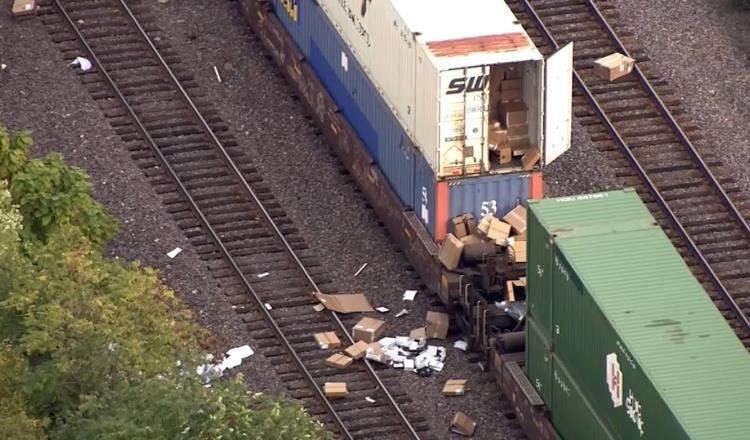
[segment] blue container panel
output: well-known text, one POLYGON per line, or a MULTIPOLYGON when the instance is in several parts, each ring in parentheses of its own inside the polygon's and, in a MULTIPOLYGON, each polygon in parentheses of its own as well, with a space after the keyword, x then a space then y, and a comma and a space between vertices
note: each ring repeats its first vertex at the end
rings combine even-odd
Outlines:
POLYGON ((369 153, 375 160, 404 205, 411 206, 414 192, 414 166, 415 151, 410 140, 373 84, 321 9, 312 0, 299 0, 295 2, 298 11, 296 23, 289 15, 280 0, 274 0, 274 8, 282 23, 300 48, 346 118, 365 145, 369 153), (346 68, 342 64, 346 58, 346 68))
POLYGON ((436 201, 436 181, 433 172, 425 158, 420 154, 415 154, 414 189, 414 196, 411 204, 416 214, 428 231, 431 236, 435 237, 436 201))
POLYGON ((525 204, 529 195, 530 173, 510 173, 508 174, 494 175, 475 178, 466 178, 449 182, 448 192, 449 196, 449 205, 448 219, 466 212, 472 212, 477 220, 488 214, 492 214, 499 218, 505 215, 520 203, 525 204))

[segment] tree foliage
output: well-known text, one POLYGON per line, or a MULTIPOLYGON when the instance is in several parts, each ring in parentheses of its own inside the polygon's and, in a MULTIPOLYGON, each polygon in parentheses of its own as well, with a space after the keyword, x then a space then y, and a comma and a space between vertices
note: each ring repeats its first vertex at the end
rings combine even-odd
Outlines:
POLYGON ((296 403, 248 391, 241 377, 216 381, 208 388, 194 371, 202 356, 198 341, 206 339, 207 331, 196 324, 189 312, 160 281, 157 271, 103 257, 99 249, 115 231, 113 219, 91 196, 86 174, 65 164, 58 155, 39 160, 28 159, 29 136, 11 137, 3 129, 0 133, 0 315, 0 397, 0 439, 262 439, 329 438, 321 426, 296 403))

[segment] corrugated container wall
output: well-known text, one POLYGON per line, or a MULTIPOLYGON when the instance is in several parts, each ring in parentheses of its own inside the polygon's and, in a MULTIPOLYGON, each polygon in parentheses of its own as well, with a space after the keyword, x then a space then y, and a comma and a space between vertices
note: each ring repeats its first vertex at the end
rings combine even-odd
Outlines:
MULTIPOLYGON (((529 252, 530 278, 527 292, 530 302, 550 302, 552 323, 547 336, 551 342, 551 351, 540 338, 527 337, 528 356, 551 356, 553 368, 552 396, 542 395, 549 407, 553 422, 563 438, 579 440, 609 438, 628 440, 710 440, 746 440, 750 427, 747 411, 750 406, 750 356, 665 235, 633 192, 619 191, 587 196, 536 201, 529 204, 529 244, 533 249, 529 252), (592 411, 594 416, 578 416, 575 420, 597 420, 594 424, 572 422, 572 414, 592 411), (540 277, 552 277, 546 284, 538 282, 540 277)), ((530 328, 538 328, 536 308, 529 313, 530 328)), ((544 359, 531 359, 529 366, 539 365, 544 359)))

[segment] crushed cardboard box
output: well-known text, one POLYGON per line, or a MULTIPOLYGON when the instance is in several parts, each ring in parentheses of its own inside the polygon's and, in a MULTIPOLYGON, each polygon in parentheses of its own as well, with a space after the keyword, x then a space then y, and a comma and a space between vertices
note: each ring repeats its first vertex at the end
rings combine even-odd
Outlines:
POLYGON ((434 311, 427 311, 426 320, 427 325, 425 330, 427 338, 446 339, 449 326, 450 319, 448 314, 434 311))
POLYGON ((379 342, 375 342, 368 344, 366 355, 365 354, 366 359, 385 364, 388 364, 390 361, 386 352, 384 352, 380 343, 379 342))
POLYGON ((464 244, 451 233, 448 233, 439 249, 438 256, 439 261, 449 270, 453 270, 457 268, 459 264, 464 244))
POLYGON ((518 205, 504 216, 502 220, 509 224, 510 224, 517 234, 523 234, 526 230, 526 220, 527 216, 526 209, 523 205, 518 205))
POLYGON ((473 233, 476 228, 476 224, 473 213, 465 213, 460 215, 459 215, 452 218, 451 221, 453 233, 459 239, 469 235, 473 233))
POLYGON ((499 128, 494 128, 489 131, 488 138, 488 146, 491 150, 495 151, 502 147, 508 146, 508 134, 507 130, 499 128))
POLYGON ((384 330, 384 322, 375 318, 364 317, 353 327, 353 337, 355 341, 363 341, 370 343, 379 339, 384 330))
POLYGON ((341 346, 341 341, 337 336, 335 332, 323 332, 314 334, 314 338, 318 345, 320 349, 336 348, 341 346))
POLYGON ((448 396, 459 396, 465 394, 467 380, 463 379, 449 379, 445 384, 442 391, 443 395, 448 396))
POLYGON ((347 384, 344 382, 337 383, 327 382, 324 385, 324 392, 327 397, 346 397, 349 393, 347 388, 347 384))
POLYGON ((343 352, 348 356, 355 360, 361 359, 366 355, 368 347, 368 343, 364 341, 359 341, 349 347, 343 352))
POLYGON ((476 426, 476 422, 462 412, 458 411, 455 415, 451 423, 451 431, 465 436, 473 436, 476 426))
POLYGON ((631 73, 635 63, 634 59, 619 53, 613 53, 594 61, 593 70, 595 75, 601 78, 609 81, 613 81, 619 78, 627 75, 631 73))
POLYGON ((374 311, 364 294, 359 293, 353 294, 331 294, 315 293, 315 295, 320 302, 328 309, 339 313, 344 313, 363 312, 374 311))
POLYGON ((340 369, 344 369, 351 365, 353 361, 353 359, 347 356, 340 353, 335 353, 337 354, 332 355, 325 360, 325 365, 340 369))

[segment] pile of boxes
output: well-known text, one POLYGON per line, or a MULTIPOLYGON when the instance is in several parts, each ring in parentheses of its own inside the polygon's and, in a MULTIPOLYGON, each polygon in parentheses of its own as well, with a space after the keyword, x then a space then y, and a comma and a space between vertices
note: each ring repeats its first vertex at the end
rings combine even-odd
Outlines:
POLYGON ((524 85, 522 66, 521 64, 493 68, 491 83, 493 88, 490 95, 491 117, 488 136, 489 149, 495 154, 495 161, 501 165, 509 164, 517 157, 521 157, 521 162, 524 170, 530 170, 540 158, 538 150, 530 146, 529 129, 527 117, 528 109, 523 99, 524 85))
MULTIPOLYGON (((440 247, 438 254, 438 259, 447 270, 455 270, 460 267, 463 259, 464 251, 473 246, 497 246, 508 256, 508 260, 513 263, 526 263, 527 259, 526 210, 524 206, 518 205, 500 219, 491 214, 486 215, 477 225, 472 213, 467 213, 454 217, 451 221, 452 232, 447 234, 440 247)), ((507 284, 506 300, 515 301, 516 293, 525 289, 525 277, 517 280, 512 280, 507 284)))

